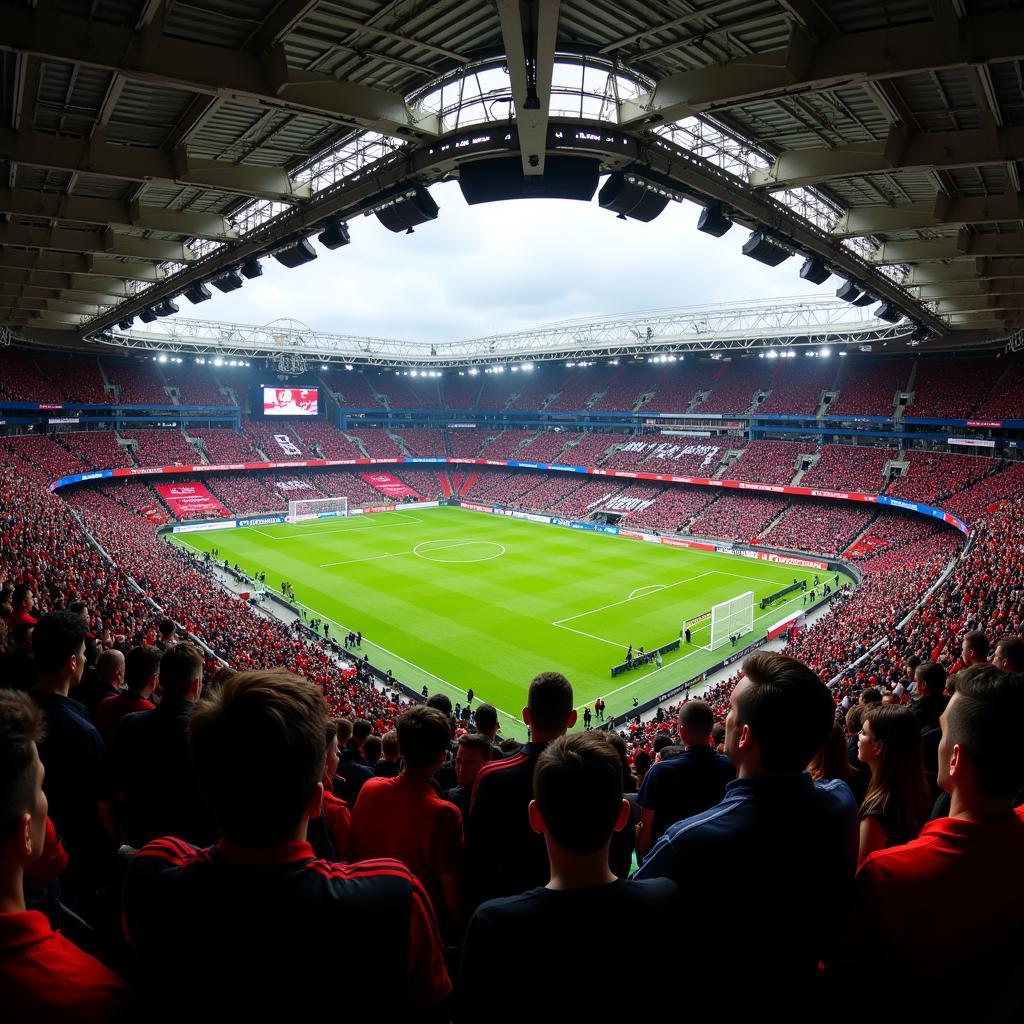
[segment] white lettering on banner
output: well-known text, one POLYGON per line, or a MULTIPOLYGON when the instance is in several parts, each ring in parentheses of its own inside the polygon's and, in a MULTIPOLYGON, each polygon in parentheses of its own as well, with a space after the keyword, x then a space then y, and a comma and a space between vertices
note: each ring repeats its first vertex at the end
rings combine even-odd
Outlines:
POLYGON ((282 481, 277 481, 274 486, 284 491, 299 490, 307 489, 312 490, 313 488, 310 483, 296 479, 282 481))
POLYGON ((843 492, 823 490, 811 489, 811 496, 816 497, 832 498, 846 500, 859 497, 859 495, 843 492))
POLYGON ((603 504, 609 497, 609 493, 605 493, 605 494, 595 501, 588 504, 587 509, 591 510, 603 504))
POLYGON ((756 557, 760 560, 773 563, 789 565, 806 568, 810 568, 823 570, 827 570, 827 563, 821 561, 777 554, 770 552, 757 552, 756 557))
POLYGON ((273 434, 274 438, 280 448, 285 454, 294 455, 302 455, 301 451, 287 434, 273 434))
POLYGON ((706 467, 712 464, 715 457, 721 449, 719 445, 695 444, 687 444, 683 445, 666 442, 657 443, 638 441, 627 442, 619 450, 623 452, 634 452, 642 454, 646 458, 650 458, 678 460, 683 457, 696 456, 704 456, 700 468, 706 467))
POLYGON ((624 511, 629 512, 638 511, 642 511, 654 503, 654 499, 631 498, 624 496, 618 496, 611 499, 605 503, 604 508, 610 511, 624 511))

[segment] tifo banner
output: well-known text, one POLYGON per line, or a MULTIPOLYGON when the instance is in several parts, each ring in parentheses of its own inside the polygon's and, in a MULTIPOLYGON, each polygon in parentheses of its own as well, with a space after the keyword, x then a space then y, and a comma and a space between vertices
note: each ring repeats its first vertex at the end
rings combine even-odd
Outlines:
POLYGON ((392 474, 383 472, 374 472, 370 473, 361 473, 360 478, 389 497, 396 499, 401 499, 408 496, 416 497, 420 496, 417 492, 392 474))
POLYGON ((278 489, 287 492, 307 490, 313 490, 312 485, 307 481, 299 479, 291 479, 289 480, 283 480, 275 482, 274 486, 278 489))
POLYGON ((202 483, 190 484, 156 484, 156 490, 177 518, 187 518, 197 514, 228 517, 232 514, 202 483))

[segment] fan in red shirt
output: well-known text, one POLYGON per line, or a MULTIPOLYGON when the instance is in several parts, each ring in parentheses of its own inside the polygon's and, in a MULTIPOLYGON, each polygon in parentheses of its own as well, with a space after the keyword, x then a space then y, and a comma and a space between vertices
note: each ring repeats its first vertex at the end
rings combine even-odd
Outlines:
POLYGON ((31 613, 35 604, 35 596, 29 585, 25 583, 21 583, 14 587, 12 598, 12 611, 8 619, 8 628, 12 633, 19 625, 26 624, 35 625, 38 620, 31 613))
POLYGON ((117 696, 107 698, 100 703, 92 721, 100 733, 107 748, 111 749, 113 740, 121 721, 126 715, 136 712, 152 710, 156 705, 149 699, 158 686, 161 652, 156 646, 140 646, 131 650, 125 657, 125 682, 127 690, 117 696))
POLYGON ((397 722, 398 743, 404 762, 403 772, 395 778, 373 778, 363 785, 353 811, 353 854, 355 858, 393 857, 406 865, 423 883, 436 907, 445 907, 449 924, 459 924, 463 919, 462 898, 458 879, 463 843, 463 825, 460 811, 456 806, 440 798, 430 780, 445 759, 451 737, 448 718, 436 708, 418 705, 403 714, 397 722))
MULTIPOLYGON (((118 976, 56 932, 42 913, 25 910, 24 881, 43 856, 48 834, 47 800, 42 788, 44 770, 35 744, 43 735, 43 714, 25 694, 0 690, 0 817, 5 829, 0 838, 0 1005, 5 1020, 54 1020, 97 1023, 123 1019, 128 989, 118 976)), ((59 870, 64 853, 51 830, 52 843, 43 874, 59 870)))
POLYGON ((347 861, 351 859, 351 843, 352 821, 348 803, 334 794, 333 788, 340 761, 338 745, 338 728, 336 719, 327 723, 326 735, 327 745, 326 763, 323 778, 323 801, 320 816, 310 819, 307 838, 319 858, 335 861, 347 861))

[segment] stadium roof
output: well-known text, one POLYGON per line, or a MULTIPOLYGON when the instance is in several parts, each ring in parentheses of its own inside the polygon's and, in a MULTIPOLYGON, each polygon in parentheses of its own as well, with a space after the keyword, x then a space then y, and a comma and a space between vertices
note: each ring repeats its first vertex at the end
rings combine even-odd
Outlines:
POLYGON ((559 159, 581 169, 588 160, 678 200, 721 203, 727 215, 796 253, 820 255, 832 269, 953 344, 1004 339, 1024 324, 1024 202, 1019 191, 1024 134, 1024 9, 1003 0, 871 3, 854 0, 669 0, 638 2, 555 0, 406 0, 66 0, 58 6, 8 1, 0 12, 0 325, 33 339, 92 336, 251 257, 266 256, 341 219, 403 204, 418 186, 467 174, 493 193, 549 182, 559 159), (513 157, 517 185, 498 159, 513 157))

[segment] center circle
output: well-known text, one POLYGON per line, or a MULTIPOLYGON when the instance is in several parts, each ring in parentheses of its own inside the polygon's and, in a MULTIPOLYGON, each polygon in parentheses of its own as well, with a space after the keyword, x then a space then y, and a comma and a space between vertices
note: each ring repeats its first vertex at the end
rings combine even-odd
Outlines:
POLYGON ((474 540, 456 541, 436 540, 422 542, 413 548, 413 553, 423 559, 440 563, 468 563, 488 561, 500 557, 506 553, 506 548, 497 542, 474 540), (437 557, 439 554, 451 552, 451 557, 437 557))

